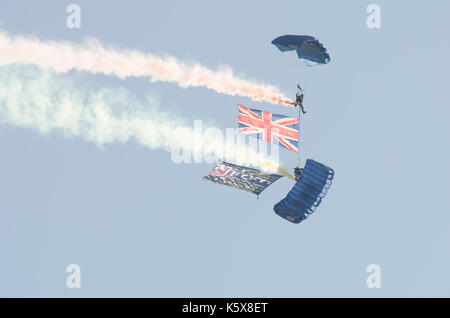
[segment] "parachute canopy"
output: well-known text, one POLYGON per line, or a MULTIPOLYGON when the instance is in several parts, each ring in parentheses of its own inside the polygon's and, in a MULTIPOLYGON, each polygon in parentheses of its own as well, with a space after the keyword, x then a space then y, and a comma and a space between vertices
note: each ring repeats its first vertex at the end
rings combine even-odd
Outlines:
POLYGON ((217 161, 216 165, 210 173, 206 175, 203 179, 217 183, 226 185, 251 192, 258 195, 275 181, 282 177, 282 175, 266 173, 256 169, 236 165, 221 161, 217 161))
POLYGON ((308 159, 305 166, 302 174, 294 186, 284 199, 282 200, 274 206, 274 211, 280 216, 293 223, 299 223, 307 218, 311 214, 312 214, 319 205, 330 187, 334 176, 334 170, 328 167, 311 159, 308 159))
POLYGON ((315 38, 311 36, 303 35, 285 35, 276 38, 271 42, 283 52, 287 51, 296 50, 299 58, 305 60, 306 65, 311 66, 319 64, 326 64, 330 61, 330 57, 327 52, 326 48, 315 38))

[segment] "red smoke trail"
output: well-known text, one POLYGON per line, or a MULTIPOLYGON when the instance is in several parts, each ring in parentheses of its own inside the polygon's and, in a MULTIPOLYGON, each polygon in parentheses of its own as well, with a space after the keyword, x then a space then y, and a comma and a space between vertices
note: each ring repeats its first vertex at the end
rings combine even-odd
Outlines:
POLYGON ((226 66, 216 70, 212 70, 197 63, 183 63, 172 57, 161 57, 135 50, 106 47, 94 39, 81 44, 76 44, 67 42, 43 41, 36 38, 17 36, 10 36, 5 33, 0 33, 0 65, 6 65, 16 63, 48 68, 58 73, 63 73, 73 70, 117 76, 122 79, 129 77, 147 77, 152 82, 160 81, 175 83, 182 87, 206 87, 219 93, 249 97, 255 101, 264 101, 276 104, 295 106, 295 102, 285 96, 274 86, 252 80, 247 79, 234 75, 232 69, 226 66))

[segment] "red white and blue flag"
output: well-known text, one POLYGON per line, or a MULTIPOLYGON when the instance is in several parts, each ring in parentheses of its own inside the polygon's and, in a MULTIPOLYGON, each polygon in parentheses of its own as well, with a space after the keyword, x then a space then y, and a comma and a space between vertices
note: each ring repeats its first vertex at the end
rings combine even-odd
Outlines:
POLYGON ((254 109, 249 109, 240 104, 238 104, 239 111, 238 116, 239 130, 245 134, 254 135, 258 138, 261 138, 269 143, 276 143, 292 151, 298 152, 298 136, 299 118, 292 118, 282 115, 254 109))

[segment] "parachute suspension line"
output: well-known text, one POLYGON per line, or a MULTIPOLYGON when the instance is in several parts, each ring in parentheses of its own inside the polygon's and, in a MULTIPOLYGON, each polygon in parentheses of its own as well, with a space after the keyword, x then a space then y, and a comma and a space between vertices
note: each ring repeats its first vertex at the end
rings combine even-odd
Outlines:
POLYGON ((298 127, 298 140, 297 144, 298 152, 298 167, 302 166, 301 165, 300 147, 300 127, 301 109, 300 105, 297 105, 299 110, 299 114, 298 116, 299 120, 298 127))

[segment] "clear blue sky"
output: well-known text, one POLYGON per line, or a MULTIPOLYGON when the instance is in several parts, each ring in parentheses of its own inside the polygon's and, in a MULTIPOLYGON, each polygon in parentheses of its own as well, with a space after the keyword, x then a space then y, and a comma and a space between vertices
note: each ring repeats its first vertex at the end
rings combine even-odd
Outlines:
MULTIPOLYGON (((324 1, 164 1, 159 2, 127 1, 75 1, 82 7, 81 29, 67 29, 65 7, 73 1, 5 1, 0 4, 0 27, 10 34, 35 35, 42 39, 81 41, 87 37, 96 37, 104 43, 160 54, 170 54, 182 60, 194 60, 212 68, 225 64, 232 66, 236 72, 277 86, 293 95, 298 81, 306 90, 304 103, 308 111, 302 123, 302 159, 313 158, 334 168, 337 176, 321 207, 305 223, 294 225, 276 216, 271 207, 291 189, 292 182, 284 178, 271 186, 258 200, 249 193, 205 182, 200 179, 212 166, 205 164, 174 164, 167 152, 150 150, 133 142, 108 145, 102 149, 81 139, 67 139, 57 133, 44 136, 23 128, 0 124, 0 296, 54 296, 59 297, 124 296, 147 297, 330 297, 449 296, 450 237, 448 148, 450 136, 448 98, 450 40, 448 36, 450 3, 442 1, 324 1), (330 51, 331 64, 309 69, 296 59, 295 53, 281 53, 269 43, 281 34, 311 34, 318 37, 330 51), (381 289, 367 289, 366 284, 366 266, 373 263, 381 265, 382 285, 381 289), (82 271, 82 288, 67 289, 65 266, 79 263, 82 271), (367 29, 366 8, 371 2, 381 5, 381 30, 367 29)), ((148 93, 158 97, 163 107, 189 119, 213 119, 221 127, 236 127, 236 103, 294 115, 297 111, 216 93, 204 88, 182 89, 173 84, 159 83, 151 84, 145 79, 120 80, 112 77, 73 72, 68 75, 92 86, 123 86, 142 99, 148 93)), ((297 157, 283 149, 280 157, 287 166, 295 166, 297 157)))

